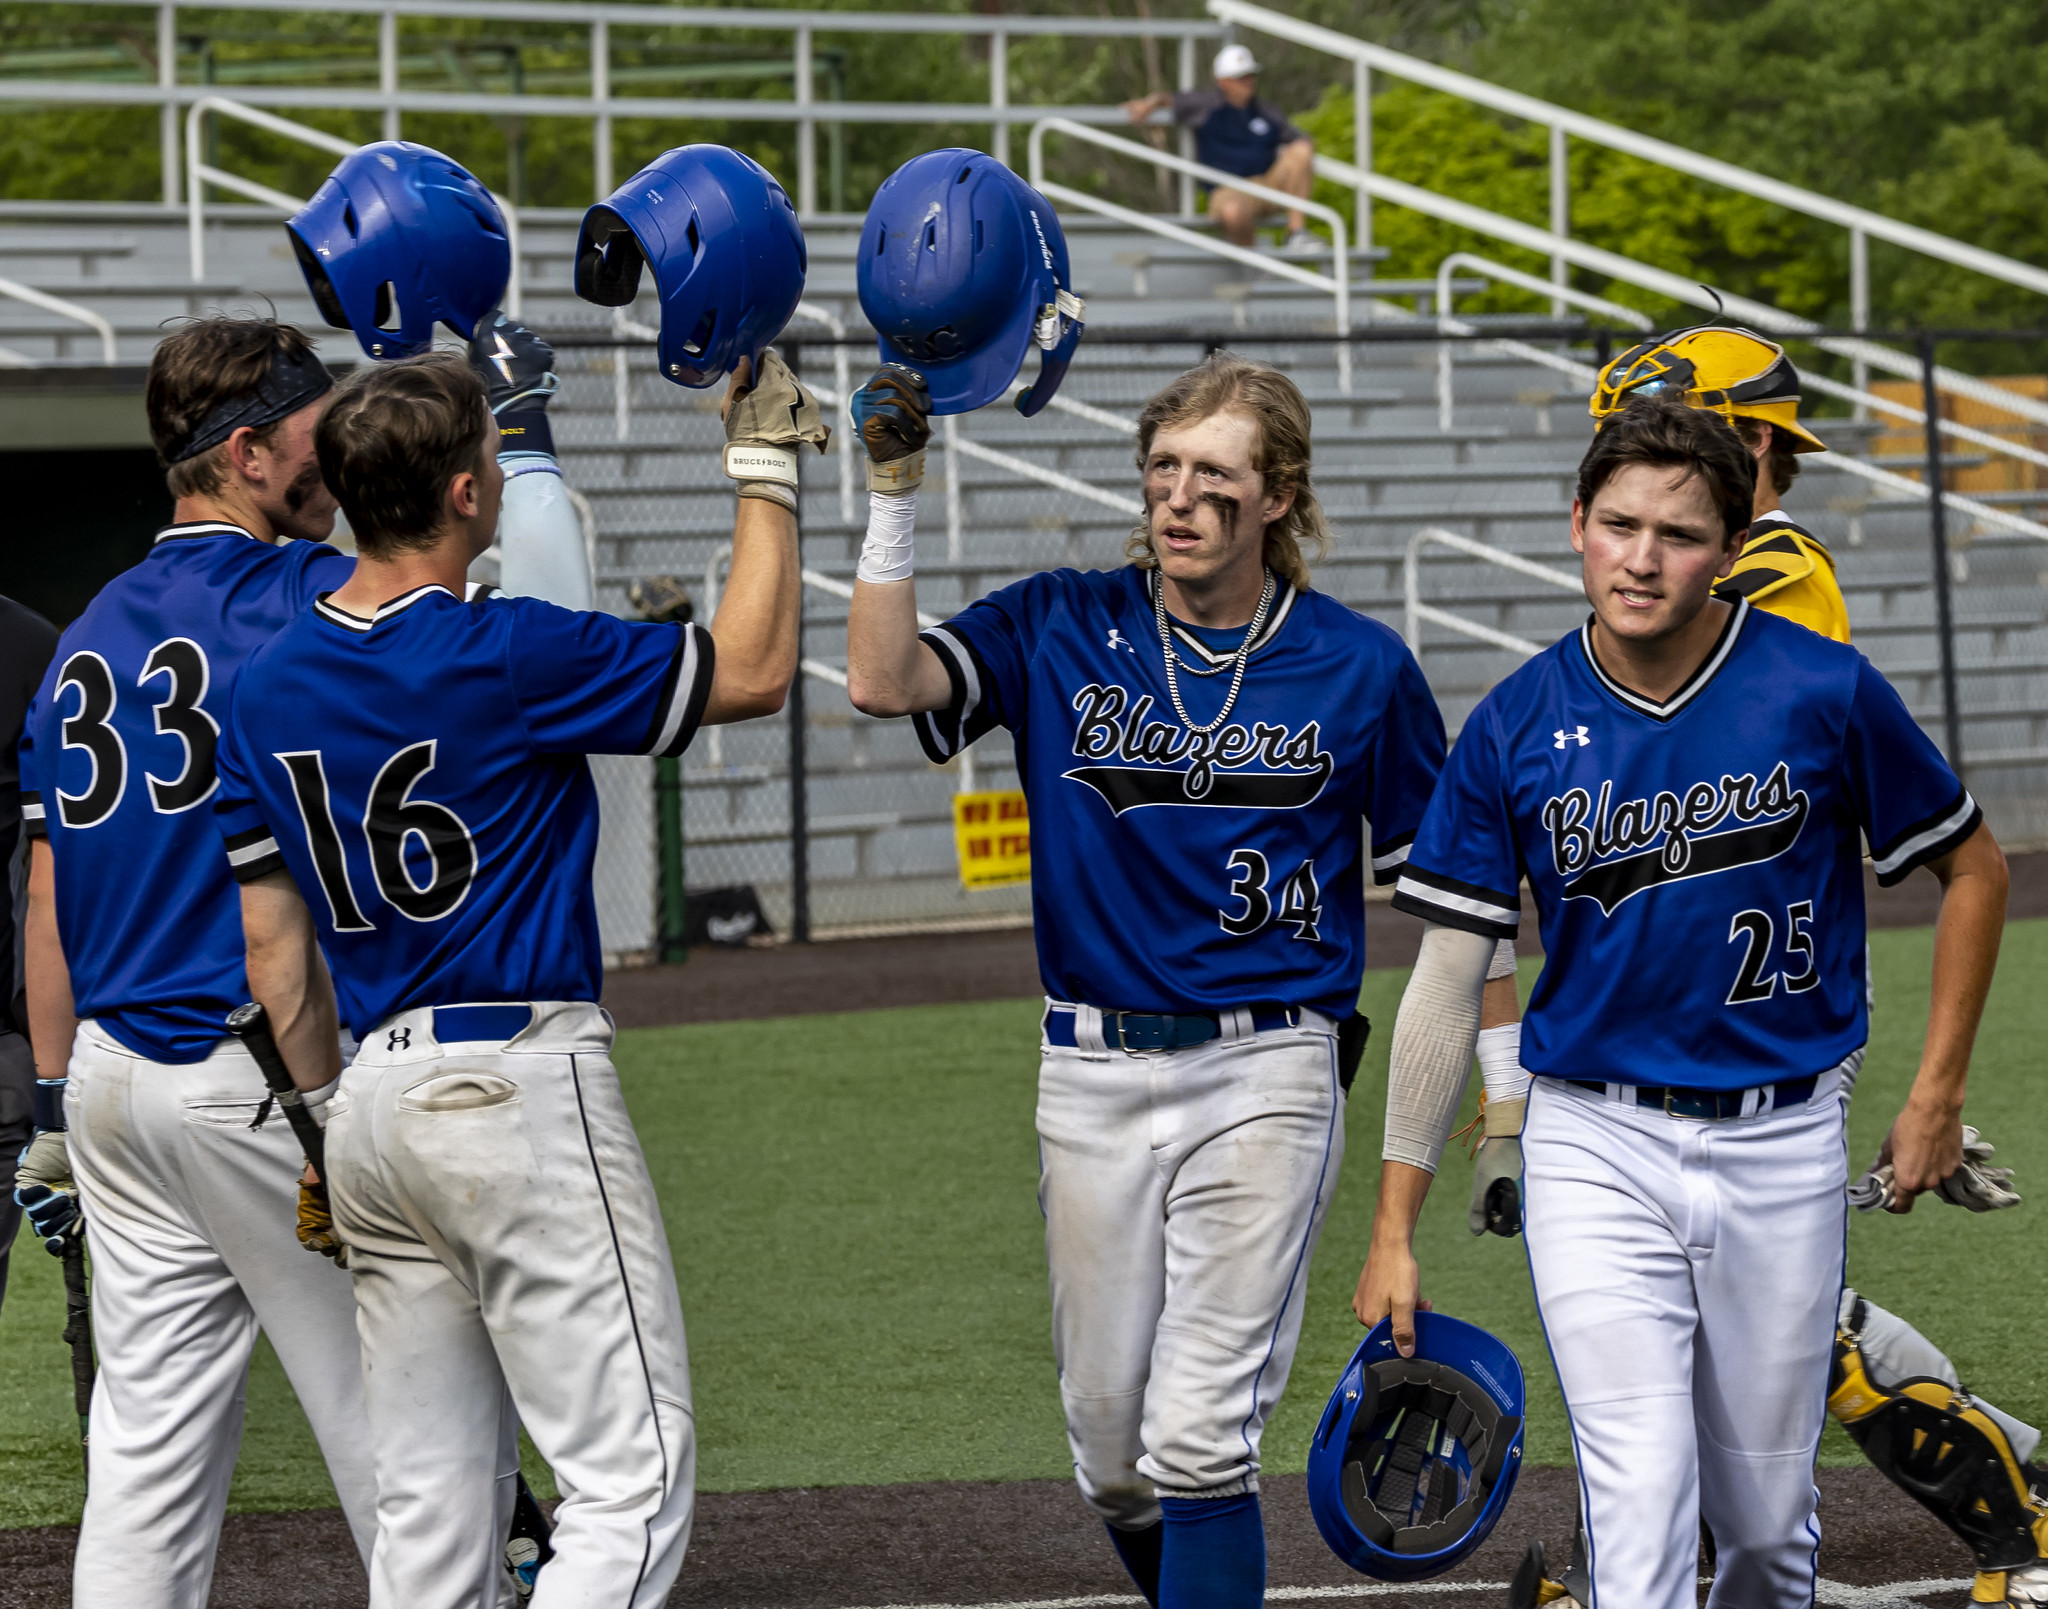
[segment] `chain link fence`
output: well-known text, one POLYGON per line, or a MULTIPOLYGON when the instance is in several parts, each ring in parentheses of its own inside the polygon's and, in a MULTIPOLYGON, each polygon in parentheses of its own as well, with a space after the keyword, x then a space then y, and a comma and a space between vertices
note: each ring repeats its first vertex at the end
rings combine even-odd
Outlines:
MULTIPOLYGON (((1145 399, 1206 352, 1226 345, 1284 368, 1315 408, 1318 488, 1337 542, 1315 567, 1318 587, 1412 637, 1453 730, 1485 690, 1522 660, 1485 633, 1548 644, 1584 618, 1584 600, 1447 548, 1408 553, 1417 530, 1437 528, 1571 574, 1568 522, 1576 465, 1591 431, 1583 383, 1562 364, 1595 365, 1615 344, 1589 331, 1521 321, 1442 342, 1426 331, 1381 329, 1358 339, 1347 391, 1327 335, 1111 331, 1084 344, 1053 409, 1026 421, 1005 401, 936 427, 918 516, 919 607, 940 619, 994 588, 1046 567, 1120 564, 1139 509, 1134 426, 1145 399), (1478 634, 1408 617, 1412 596, 1483 629, 1478 634), (1529 342, 1562 361, 1547 367, 1526 358, 1529 342)), ((804 672, 782 715, 703 731, 680 764, 681 878, 695 941, 808 938, 1028 923, 1029 887, 965 888, 955 845, 954 796, 1018 786, 1011 740, 1000 731, 945 767, 924 759, 909 721, 875 721, 852 709, 844 690, 846 603, 866 514, 859 460, 829 454, 804 463, 804 672)), ((2048 578, 2040 539, 1995 516, 2030 517, 2048 497, 2028 465, 1951 450, 1939 473, 1981 513, 1947 511, 1941 588, 1931 556, 1925 434, 1907 421, 1818 415, 1814 424, 1838 453, 1807 461, 1786 507, 1834 550, 1859 646, 1894 680, 1937 742, 1957 753, 2003 837, 2048 839, 2048 578), (1895 485, 1843 472, 1846 452, 1887 470, 1895 485)), ((684 392, 656 375, 648 346, 601 330, 561 340, 556 432, 567 478, 588 504, 600 606, 627 615, 634 581, 663 574, 685 581, 701 620, 714 612, 729 548, 733 499, 719 465, 718 391, 684 392)), ((662 832, 654 761, 613 759, 598 767, 606 824, 597 877, 606 948, 620 958, 672 951, 684 930, 662 892, 662 832)), ((856 384, 874 360, 871 343, 798 324, 780 346, 812 385, 836 398, 842 366, 856 384)), ((2024 443, 2048 432, 2025 418, 1991 423, 2024 443)))

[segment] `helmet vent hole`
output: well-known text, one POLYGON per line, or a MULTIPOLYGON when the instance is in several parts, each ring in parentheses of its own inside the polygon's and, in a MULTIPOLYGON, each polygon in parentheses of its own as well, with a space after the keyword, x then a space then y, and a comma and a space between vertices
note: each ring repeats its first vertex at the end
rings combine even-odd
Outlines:
POLYGON ((887 228, 878 228, 876 236, 874 255, 878 257, 883 256, 888 236, 887 228))
POLYGON ((394 282, 387 280, 378 287, 376 294, 373 321, 376 328, 389 332, 395 332, 401 328, 402 318, 394 282))
POLYGON ((682 343, 683 351, 691 357, 702 356, 711 345, 717 321, 717 309, 706 309, 688 340, 682 343))
POLYGON ((973 225, 973 251, 977 253, 984 249, 984 220, 976 218, 973 225))
POLYGON ((970 176, 972 170, 971 165, 962 167, 956 177, 955 184, 965 183, 970 176))
POLYGON ((689 248, 693 256, 701 251, 701 239, 697 221, 693 215, 687 227, 686 236, 689 248))
POLYGON ((925 228, 923 246, 926 251, 936 251, 936 222, 928 222, 925 228))
POLYGON ((359 227, 356 214, 351 204, 345 204, 342 215, 343 222, 351 238, 355 240, 359 235, 359 227))

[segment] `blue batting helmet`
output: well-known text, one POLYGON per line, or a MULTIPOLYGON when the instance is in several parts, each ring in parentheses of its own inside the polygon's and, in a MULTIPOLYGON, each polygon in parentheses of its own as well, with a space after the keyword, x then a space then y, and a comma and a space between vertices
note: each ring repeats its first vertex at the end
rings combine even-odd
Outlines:
POLYGON ((696 144, 669 150, 585 214, 577 245, 573 282, 578 296, 602 306, 624 306, 634 301, 643 264, 652 268, 660 304, 659 367, 663 376, 681 385, 704 388, 733 371, 742 357, 754 359, 782 331, 802 297, 807 270, 807 249, 794 209, 777 179, 748 157, 716 144, 696 144))
POLYGON ((1390 1581, 1426 1580, 1450 1569, 1482 1542, 1502 1515, 1521 1463, 1525 1382, 1518 1360, 1506 1345, 1474 1325, 1432 1311, 1415 1313, 1416 1347, 1412 1359, 1398 1356, 1388 1319, 1373 1328, 1349 1362, 1315 1432, 1309 1455, 1308 1486, 1312 1514, 1325 1541, 1342 1560, 1368 1576, 1390 1581))
POLYGON ((1067 247, 1056 213, 1039 193, 990 155, 950 147, 911 159, 882 184, 867 211, 855 274, 861 307, 878 334, 881 358, 915 367, 929 383, 933 414, 967 413, 1004 394, 1034 344, 1041 350, 1039 376, 1016 404, 1026 417, 1039 412, 1056 392, 1082 335, 1086 306, 1073 292, 1067 247))
POLYGON ((505 220, 494 198, 472 174, 439 151, 407 141, 381 141, 363 147, 342 160, 307 204, 286 225, 296 256, 321 315, 332 326, 353 330, 366 355, 380 360, 407 357, 429 349, 435 324, 444 322, 466 341, 474 336, 477 321, 497 307, 510 275, 511 253, 505 220))

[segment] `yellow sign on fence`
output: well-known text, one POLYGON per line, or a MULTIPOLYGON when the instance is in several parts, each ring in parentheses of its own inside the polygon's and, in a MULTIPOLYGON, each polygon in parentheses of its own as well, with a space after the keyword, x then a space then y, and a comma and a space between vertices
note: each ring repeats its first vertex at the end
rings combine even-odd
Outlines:
POLYGON ((1030 881, 1030 837, 1025 793, 1015 790, 954 795, 954 817, 959 865, 963 886, 971 890, 1030 881))

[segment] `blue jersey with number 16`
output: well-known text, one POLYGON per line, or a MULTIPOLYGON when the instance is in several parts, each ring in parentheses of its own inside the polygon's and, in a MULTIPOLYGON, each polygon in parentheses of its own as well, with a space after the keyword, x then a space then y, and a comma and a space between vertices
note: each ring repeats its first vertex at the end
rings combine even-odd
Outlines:
MULTIPOLYGON (((144 560, 109 583, 64 634, 29 715, 21 747, 24 824, 32 836, 47 835, 53 854, 58 928, 78 1012, 151 1061, 180 1064, 200 1061, 225 1037, 224 1016, 248 999, 240 905, 211 821, 216 742, 236 677, 250 654, 309 604, 317 591, 345 581, 354 562, 323 543, 269 545, 230 523, 206 522, 169 526, 144 560)), ((323 688, 314 707, 335 695, 323 688)))
POLYGON ((713 644, 696 626, 633 623, 522 597, 467 603, 430 584, 359 618, 323 598, 252 659, 238 687, 221 747, 218 821, 235 875, 245 882, 287 867, 314 914, 345 1022, 360 1039, 391 1014, 423 1006, 526 1001, 597 1001, 603 967, 591 884, 599 810, 586 753, 680 754, 701 720, 712 680, 713 644))

